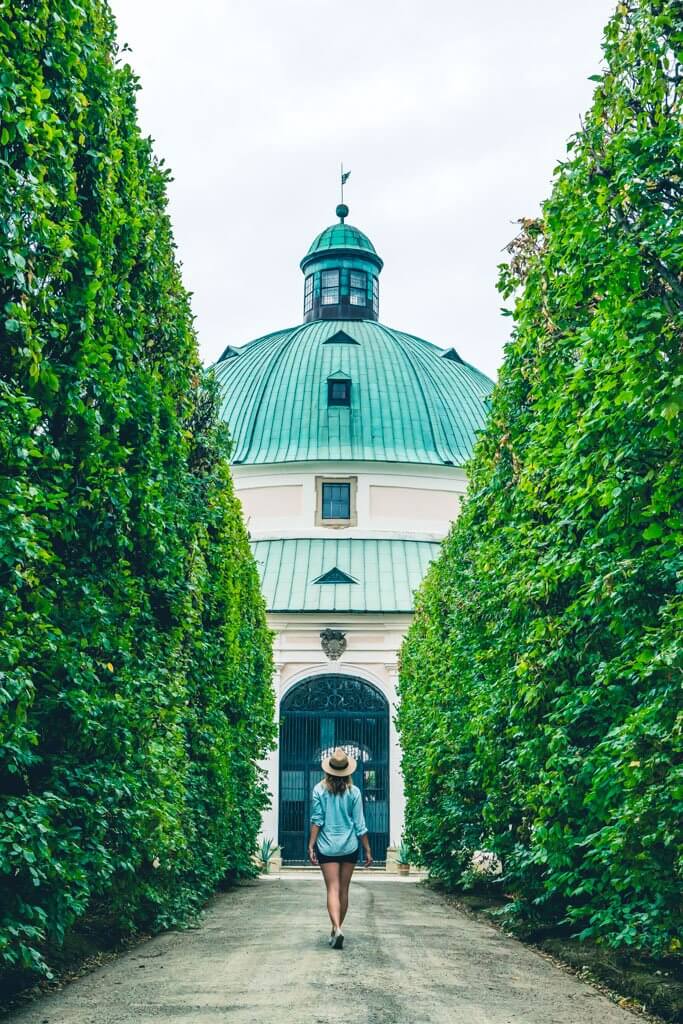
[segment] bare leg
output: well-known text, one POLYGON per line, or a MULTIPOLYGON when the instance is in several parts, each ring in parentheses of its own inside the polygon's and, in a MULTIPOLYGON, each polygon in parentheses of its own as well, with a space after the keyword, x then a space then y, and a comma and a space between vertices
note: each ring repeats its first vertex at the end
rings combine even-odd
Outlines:
POLYGON ((338 863, 328 863, 320 865, 326 885, 327 891, 327 908, 333 930, 341 927, 340 878, 340 867, 343 867, 338 863))
POLYGON ((355 863, 343 863, 339 865, 340 869, 340 919, 343 924, 348 909, 349 891, 350 882, 355 868, 355 863))

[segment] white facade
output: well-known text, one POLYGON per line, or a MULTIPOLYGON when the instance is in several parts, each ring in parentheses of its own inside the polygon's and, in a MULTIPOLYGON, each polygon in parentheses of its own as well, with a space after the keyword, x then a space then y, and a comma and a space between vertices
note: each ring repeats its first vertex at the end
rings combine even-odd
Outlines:
MULTIPOLYGON (((465 473, 457 467, 350 462, 233 466, 236 492, 241 501, 252 541, 291 538, 316 538, 393 539, 441 541, 457 516, 466 485, 465 473), (355 525, 342 528, 319 525, 316 509, 316 481, 322 478, 355 479, 355 525)), ((269 624, 274 631, 275 688, 278 716, 281 700, 297 684, 320 674, 347 674, 371 683, 384 695, 390 707, 389 779, 389 842, 399 843, 403 829, 404 805, 400 747, 394 722, 398 680, 398 652, 412 618, 408 613, 270 611, 269 624), (339 660, 329 661, 321 647, 320 632, 328 627, 345 632, 347 645, 339 660)), ((279 750, 275 750, 266 763, 272 803, 263 818, 262 835, 278 842, 279 791, 279 750)))

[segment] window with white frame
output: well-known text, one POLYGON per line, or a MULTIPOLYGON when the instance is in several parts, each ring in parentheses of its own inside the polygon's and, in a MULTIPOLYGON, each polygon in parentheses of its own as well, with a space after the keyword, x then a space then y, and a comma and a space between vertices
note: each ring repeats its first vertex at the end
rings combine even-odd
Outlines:
POLYGON ((350 271, 350 305, 362 306, 366 305, 367 276, 365 272, 355 271, 350 271))
POLYGON ((337 304, 339 301, 339 270, 328 270, 322 272, 321 279, 321 304, 326 305, 337 304))
POLYGON ((312 274, 305 278, 304 301, 304 313, 307 313, 311 311, 313 304, 313 276, 312 274))

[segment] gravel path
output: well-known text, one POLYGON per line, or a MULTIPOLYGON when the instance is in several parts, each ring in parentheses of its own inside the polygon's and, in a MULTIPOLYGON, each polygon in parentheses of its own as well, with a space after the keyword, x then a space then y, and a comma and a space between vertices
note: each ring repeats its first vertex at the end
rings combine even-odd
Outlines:
POLYGON ((167 933, 133 949, 115 961, 7 1017, 11 1024, 137 1024, 166 1021, 176 1024, 430 1024, 633 1024, 639 1019, 530 950, 487 925, 464 917, 427 888, 404 882, 358 875, 353 881, 345 950, 336 953, 327 946, 328 925, 324 907, 324 888, 318 876, 259 880, 215 899, 198 929, 167 933))

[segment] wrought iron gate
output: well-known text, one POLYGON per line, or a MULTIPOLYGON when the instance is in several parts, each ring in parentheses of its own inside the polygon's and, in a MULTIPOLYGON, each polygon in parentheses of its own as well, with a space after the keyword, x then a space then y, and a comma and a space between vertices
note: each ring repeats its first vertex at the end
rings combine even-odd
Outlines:
POLYGON ((284 863, 294 864, 307 862, 306 850, 310 823, 310 808, 312 789, 321 778, 320 761, 338 746, 357 759, 359 765, 352 779, 362 792, 365 817, 373 855, 377 861, 384 862, 389 841, 389 707, 385 698, 374 686, 356 677, 328 674, 309 678, 292 689, 283 699, 280 712, 279 775, 279 839, 284 863))

